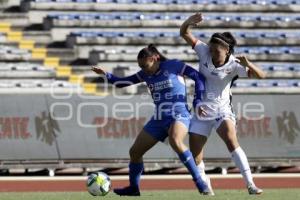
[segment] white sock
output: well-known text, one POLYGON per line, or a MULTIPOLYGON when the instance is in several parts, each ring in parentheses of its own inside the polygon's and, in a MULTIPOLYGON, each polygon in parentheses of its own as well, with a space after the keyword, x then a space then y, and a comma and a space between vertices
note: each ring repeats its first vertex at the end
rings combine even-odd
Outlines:
POLYGON ((205 173, 205 165, 203 161, 203 159, 198 166, 197 166, 199 170, 200 176, 203 181, 207 183, 207 177, 205 173))
POLYGON ((242 175, 247 186, 251 184, 254 185, 253 178, 252 176, 250 167, 248 162, 247 157, 245 153, 241 147, 237 147, 231 154, 232 154, 232 158, 236 165, 240 170, 240 172, 242 175))

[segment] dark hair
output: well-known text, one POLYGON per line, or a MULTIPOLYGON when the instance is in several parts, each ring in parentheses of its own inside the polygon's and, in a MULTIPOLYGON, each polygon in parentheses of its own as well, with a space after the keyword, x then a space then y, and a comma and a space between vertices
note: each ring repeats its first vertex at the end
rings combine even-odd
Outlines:
POLYGON ((153 56, 154 55, 159 55, 160 59, 160 61, 166 61, 167 59, 166 57, 161 54, 153 44, 149 44, 148 47, 143 48, 138 54, 137 58, 140 59, 153 56))
POLYGON ((234 47, 235 47, 237 43, 236 40, 233 35, 229 32, 224 32, 222 33, 214 33, 211 37, 210 41, 208 42, 213 43, 222 44, 222 42, 226 43, 229 47, 229 53, 232 54, 234 53, 234 47))

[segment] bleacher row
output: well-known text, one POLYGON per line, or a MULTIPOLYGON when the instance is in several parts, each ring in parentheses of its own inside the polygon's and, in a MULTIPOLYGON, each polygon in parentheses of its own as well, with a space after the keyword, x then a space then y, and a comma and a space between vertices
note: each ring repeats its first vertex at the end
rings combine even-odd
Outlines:
MULTIPOLYGON (((145 27, 179 27, 185 19, 193 13, 180 13, 176 12, 168 13, 161 13, 157 12, 153 13, 129 12, 97 13, 60 13, 55 13, 49 14, 44 18, 43 23, 45 29, 49 30, 56 27, 104 27, 113 27, 117 28, 124 27, 134 27, 138 26, 145 27)), ((203 22, 201 26, 204 27, 214 27, 212 26, 227 28, 237 27, 250 28, 254 26, 258 28, 300 28, 300 14, 295 14, 279 13, 276 15, 269 13, 260 14, 254 13, 205 13, 203 22)))
POLYGON ((47 79, 48 80, 43 79, 39 80, 25 79, 20 79, 22 78, 18 79, 1 79, 0 82, 0 92, 16 94, 31 93, 39 93, 39 94, 43 93, 50 94, 63 93, 67 93, 71 91, 74 92, 82 92, 82 88, 79 86, 75 84, 70 83, 66 81, 62 81, 47 79))
MULTIPOLYGON (((98 79, 96 74, 90 71, 90 65, 96 65, 103 66, 107 71, 122 75, 128 75, 138 70, 136 56, 139 50, 150 43, 157 44, 162 53, 171 58, 180 59, 197 68, 198 59, 193 51, 179 35, 179 26, 187 17, 194 13, 196 9, 204 10, 204 20, 201 26, 193 31, 196 36, 207 42, 212 34, 217 31, 231 31, 237 39, 239 45, 236 49, 236 54, 246 54, 248 58, 264 69, 267 73, 269 80, 242 79, 237 81, 233 84, 233 92, 256 92, 260 93, 279 92, 300 92, 299 78, 300 74, 300 34, 299 30, 300 26, 300 0, 181 0, 25 0, 20 3, 20 8, 24 13, 27 21, 42 16, 42 24, 19 27, 23 29, 23 36, 30 35, 30 39, 35 39, 35 46, 48 47, 47 54, 59 56, 62 64, 72 66, 72 73, 84 76, 84 80, 88 83, 96 83, 100 91, 104 83, 98 79), (267 13, 261 12, 265 9, 269 9, 267 13), (38 30, 32 30, 36 26, 38 30), (280 12, 270 12, 276 10, 280 12)), ((4 32, 0 34, 0 76, 5 80, 0 88, 12 88, 49 88, 48 86, 57 81, 57 88, 75 88, 80 86, 67 82, 68 77, 58 77, 55 68, 49 68, 32 56, 32 49, 19 49, 17 45, 10 42, 10 36, 4 32), (13 78, 10 84, 8 78, 13 78)), ((136 86, 135 89, 124 90, 124 93, 142 92, 146 89, 137 89, 146 86, 136 86)), ((188 86, 192 87, 193 83, 188 80, 188 86)))
MULTIPOLYGON (((61 13, 56 13, 47 15, 46 18, 50 19, 69 20, 69 21, 76 20, 84 21, 87 20, 184 20, 188 18, 192 13, 152 13, 130 12, 120 13, 116 12, 114 13, 94 13, 90 14, 84 13, 85 14, 79 13, 69 14, 61 13)), ((235 21, 239 22, 250 21, 257 21, 259 22, 264 21, 275 22, 273 21, 283 22, 287 22, 292 21, 295 23, 300 20, 300 15, 298 14, 293 15, 285 14, 280 14, 276 15, 267 13, 268 14, 237 14, 239 13, 229 14, 225 13, 221 15, 218 13, 207 13, 204 17, 205 21, 215 20, 226 21, 235 21)))
MULTIPOLYGON (((131 32, 129 31, 125 32, 117 31, 113 32, 101 31, 95 32, 97 31, 83 31, 81 32, 72 32, 71 31, 70 36, 79 37, 84 37, 88 38, 92 37, 113 38, 121 37, 134 38, 140 37, 143 38, 154 38, 158 37, 167 38, 180 38, 179 32, 161 31, 146 31, 140 32, 142 31, 131 32)), ((296 31, 297 32, 286 32, 280 31, 282 32, 266 31, 259 31, 255 32, 251 31, 238 31, 233 33, 233 34, 237 39, 244 38, 268 39, 291 38, 296 39, 300 37, 300 32, 296 31)), ((214 32, 194 32, 193 34, 197 37, 202 39, 203 38, 207 39, 210 38, 213 33, 214 32)))
POLYGON ((34 0, 31 2, 40 3, 50 2, 63 3, 73 2, 80 3, 117 3, 115 4, 122 3, 126 4, 135 3, 139 4, 143 3, 148 4, 152 3, 163 4, 205 4, 203 5, 209 4, 213 4, 226 5, 230 4, 245 5, 259 4, 264 5, 268 4, 283 5, 289 5, 300 4, 300 0, 34 0))
MULTIPOLYGON (((236 48, 236 54, 247 54, 249 59, 259 61, 279 61, 277 62, 284 61, 299 61, 300 49, 299 47, 270 47, 264 46, 256 47, 250 46, 252 47, 240 47, 236 48)), ((136 61, 137 54, 139 49, 129 48, 120 49, 110 50, 102 49, 94 50, 90 52, 89 62, 94 65, 98 65, 101 64, 101 61, 106 61, 113 60, 117 62, 121 62, 136 61)), ((198 58, 197 57, 192 49, 179 49, 181 48, 173 49, 170 48, 166 49, 161 49, 161 52, 167 57, 171 58, 175 58, 189 62, 197 62, 198 58)))

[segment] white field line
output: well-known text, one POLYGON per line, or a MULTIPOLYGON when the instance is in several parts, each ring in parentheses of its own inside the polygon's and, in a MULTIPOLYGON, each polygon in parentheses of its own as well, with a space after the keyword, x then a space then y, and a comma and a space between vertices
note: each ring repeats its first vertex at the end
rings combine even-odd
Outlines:
MULTIPOLYGON (((70 177, 70 176, 44 177, 37 177, 23 176, 21 177, 0 177, 0 181, 83 181, 87 179, 85 176, 74 176, 70 177)), ((187 179, 191 179, 191 175, 145 175, 141 177, 144 180, 153 180, 157 179, 164 180, 170 180, 187 179)), ((255 178, 300 178, 300 173, 288 173, 286 174, 253 174, 254 179, 255 178)), ((227 175, 216 175, 212 174, 214 175, 209 175, 210 178, 215 179, 232 179, 241 178, 243 177, 239 174, 227 175)), ((128 176, 127 175, 117 176, 112 176, 114 175, 110 176, 111 180, 128 180, 128 176)))

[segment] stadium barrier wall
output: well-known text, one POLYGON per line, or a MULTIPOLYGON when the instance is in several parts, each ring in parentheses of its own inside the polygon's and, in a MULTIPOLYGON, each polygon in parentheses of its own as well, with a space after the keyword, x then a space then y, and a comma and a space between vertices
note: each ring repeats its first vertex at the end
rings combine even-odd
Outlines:
MULTIPOLYGON (((28 160, 93 159, 123 159, 128 158, 128 151, 138 133, 153 113, 153 105, 149 95, 131 96, 122 96, 123 99, 111 96, 103 97, 73 95, 56 96, 52 94, 1 94, 0 107, 0 160, 28 160)), ((237 94, 233 98, 233 103, 236 114, 238 135, 240 143, 250 158, 300 158, 300 117, 299 94, 292 95, 282 94, 271 95, 237 94)), ((214 131, 205 147, 205 158, 230 158, 225 145, 214 131)), ((152 159, 177 159, 176 155, 166 143, 160 143, 147 153, 145 158, 152 159)))

